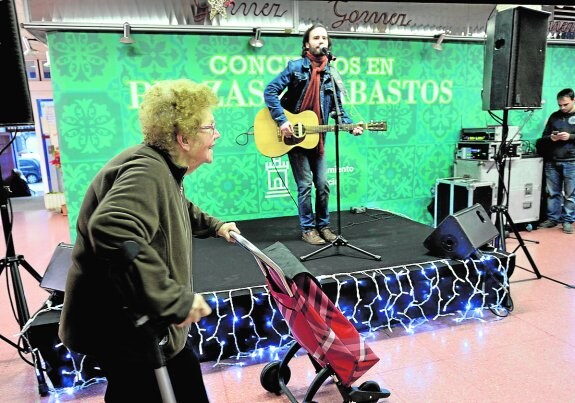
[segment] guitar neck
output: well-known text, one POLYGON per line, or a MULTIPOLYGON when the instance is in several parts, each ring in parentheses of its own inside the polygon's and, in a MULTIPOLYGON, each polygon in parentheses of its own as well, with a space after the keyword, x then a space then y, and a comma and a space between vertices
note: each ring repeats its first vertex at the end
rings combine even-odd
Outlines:
POLYGON ((306 131, 309 132, 316 133, 320 133, 335 132, 336 127, 340 130, 347 131, 351 131, 354 127, 359 126, 356 124, 342 124, 338 125, 305 125, 306 131))

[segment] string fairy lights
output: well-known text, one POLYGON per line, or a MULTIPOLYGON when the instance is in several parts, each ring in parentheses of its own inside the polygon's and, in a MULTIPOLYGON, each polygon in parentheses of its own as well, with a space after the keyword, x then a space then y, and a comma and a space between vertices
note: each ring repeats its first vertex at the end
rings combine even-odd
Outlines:
MULTIPOLYGON (((382 329, 392 330, 399 325, 408 333, 413 333, 417 327, 443 317, 452 317, 455 322, 467 320, 486 320, 486 310, 508 310, 510 298, 509 287, 509 277, 513 271, 516 255, 493 251, 462 261, 442 259, 421 263, 347 273, 318 276, 324 292, 360 332, 366 337, 382 329)), ((216 365, 244 365, 251 361, 278 360, 279 352, 295 343, 287 325, 266 285, 246 288, 205 293, 204 297, 214 312, 191 328, 190 335, 202 362, 209 361, 216 365)), ((52 367, 60 365, 53 392, 68 393, 72 390, 98 381, 97 365, 86 361, 85 357, 73 353, 60 343, 55 335, 54 351, 58 356, 59 363, 51 363, 52 367)))
MULTIPOLYGON (((394 326, 401 326, 410 333, 419 326, 442 317, 453 316, 456 321, 483 318, 485 309, 504 308, 509 294, 508 272, 515 256, 491 252, 480 259, 469 259, 465 261, 439 260, 423 263, 349 273, 343 273, 318 277, 324 291, 360 332, 374 332, 384 328, 393 331, 394 326)), ((278 351, 294 341, 282 316, 275 308, 275 302, 265 287, 259 286, 247 289, 227 291, 226 298, 213 298, 209 301, 216 304, 213 309, 218 313, 218 318, 208 317, 205 321, 214 320, 214 326, 204 325, 205 329, 211 329, 204 342, 197 340, 202 361, 213 361, 216 366, 225 358, 233 357, 238 360, 246 358, 259 358, 268 351, 270 355, 276 355, 278 351)))

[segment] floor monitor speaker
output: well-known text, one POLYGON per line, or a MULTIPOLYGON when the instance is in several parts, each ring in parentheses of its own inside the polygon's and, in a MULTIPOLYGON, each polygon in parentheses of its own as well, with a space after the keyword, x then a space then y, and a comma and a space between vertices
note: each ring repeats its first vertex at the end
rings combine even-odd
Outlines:
POLYGON ((58 309, 42 309, 33 319, 30 324, 28 334, 29 342, 32 347, 40 352, 44 371, 54 389, 69 388, 77 386, 86 386, 85 382, 91 379, 105 378, 98 364, 92 358, 71 351, 66 348, 58 337, 58 331, 61 311, 58 309))
POLYGON ((484 207, 477 203, 446 217, 439 225, 424 241, 424 246, 429 250, 431 254, 437 257, 463 260, 467 258, 480 248, 484 246, 494 239, 498 235, 498 231, 492 222, 484 207))
POLYGON ((489 110, 541 108, 543 78, 548 28, 549 12, 534 9, 528 7, 518 6, 495 12, 487 22, 484 61, 483 90, 482 92, 483 110, 489 110))

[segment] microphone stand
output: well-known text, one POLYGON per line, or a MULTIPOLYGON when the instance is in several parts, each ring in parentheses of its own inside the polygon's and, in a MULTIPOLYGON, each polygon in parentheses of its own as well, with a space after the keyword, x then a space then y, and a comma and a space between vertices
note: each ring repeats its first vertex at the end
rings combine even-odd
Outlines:
MULTIPOLYGON (((339 126, 342 114, 341 109, 338 103, 336 87, 336 83, 332 74, 330 74, 330 80, 334 89, 333 94, 333 99, 335 107, 335 116, 336 124, 334 125, 335 143, 336 176, 336 187, 337 209, 337 236, 331 243, 311 253, 300 257, 300 261, 305 261, 311 257, 332 247, 336 247, 345 246, 371 257, 376 260, 381 261, 381 256, 370 253, 349 243, 341 234, 341 219, 340 196, 340 179, 339 146, 339 126)), ((327 64, 329 66, 333 56, 326 47, 321 50, 326 56, 328 61, 327 64)))

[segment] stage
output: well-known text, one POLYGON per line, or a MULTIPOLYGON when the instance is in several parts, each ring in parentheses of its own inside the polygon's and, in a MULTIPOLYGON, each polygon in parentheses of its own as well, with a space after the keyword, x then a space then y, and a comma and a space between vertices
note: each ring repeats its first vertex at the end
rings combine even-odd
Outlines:
MULTIPOLYGON (((351 244, 373 254, 382 256, 380 262, 349 247, 332 247, 306 260, 303 265, 316 277, 336 274, 385 268, 435 260, 421 243, 432 232, 434 228, 385 212, 368 209, 364 214, 353 214, 347 211, 341 213, 342 236, 351 244)), ((193 270, 194 274, 194 287, 197 292, 220 292, 225 290, 246 288, 265 284, 265 279, 249 253, 220 239, 209 238, 194 240, 193 270)), ((281 242, 297 257, 308 254, 322 247, 310 245, 302 241, 297 216, 284 217, 237 222, 242 235, 262 250, 276 242, 281 242)), ((332 213, 330 218, 334 234, 337 229, 337 214, 332 213)))
MULTIPOLYGON (((515 255, 494 250, 484 251, 482 259, 452 260, 432 256, 423 245, 424 239, 433 232, 433 228, 385 211, 369 209, 363 214, 341 213, 341 235, 350 244, 371 254, 382 256, 380 261, 346 246, 332 246, 300 263, 320 281, 324 291, 361 333, 400 326, 409 330, 440 317, 451 316, 461 320, 480 317, 489 309, 507 309, 509 302, 509 277, 514 269, 515 255)), ((193 327, 190 334, 201 360, 216 362, 229 358, 246 359, 268 355, 272 360, 279 349, 294 341, 282 316, 275 308, 275 302, 268 293, 264 275, 253 256, 246 249, 217 238, 194 239, 193 250, 194 291, 202 293, 213 309, 212 314, 193 327)), ((81 386, 99 375, 97 365, 85 357, 69 351, 58 340, 56 323, 60 314, 52 310, 38 318, 45 320, 47 327, 36 323, 34 344, 41 352, 50 369, 47 374, 55 388, 81 386)), ((296 216, 236 222, 243 236, 264 252, 272 245, 288 248, 299 265, 299 258, 321 248, 302 242, 296 216)), ((337 214, 332 214, 332 229, 337 230, 337 214)))
MULTIPOLYGON (((374 331, 399 325, 412 328, 441 316, 452 315, 463 319, 480 314, 483 309, 506 306, 509 291, 508 274, 513 272, 515 256, 495 251, 485 254, 481 260, 458 261, 439 258, 431 255, 423 245, 424 240, 435 229, 385 211, 369 209, 365 213, 355 214, 347 211, 341 213, 341 235, 350 244, 371 254, 381 256, 381 260, 377 260, 348 246, 330 247, 306 259, 302 264, 320 281, 325 292, 360 331, 374 331)), ((285 322, 275 309, 274 302, 267 292, 264 276, 252 255, 244 249, 218 239, 194 240, 193 270, 195 291, 203 293, 215 312, 192 329, 191 334, 203 361, 215 361, 229 357, 243 357, 261 353, 283 346, 292 340, 285 322)), ((311 246, 302 241, 296 216, 237 222, 242 235, 264 252, 274 243, 279 242, 298 258, 310 254, 323 246, 311 246)), ((331 226, 334 231, 338 229, 337 214, 332 213, 331 226)))

